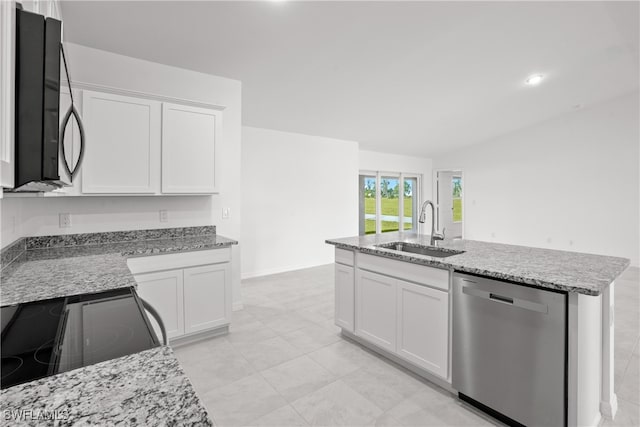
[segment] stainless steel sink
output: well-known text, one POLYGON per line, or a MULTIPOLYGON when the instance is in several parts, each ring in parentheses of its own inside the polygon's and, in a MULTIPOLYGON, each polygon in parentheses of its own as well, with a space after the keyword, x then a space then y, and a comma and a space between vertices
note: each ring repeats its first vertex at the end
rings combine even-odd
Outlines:
POLYGON ((392 242, 378 245, 376 247, 404 252, 443 258, 464 253, 464 251, 461 251, 435 247, 403 242, 392 242))

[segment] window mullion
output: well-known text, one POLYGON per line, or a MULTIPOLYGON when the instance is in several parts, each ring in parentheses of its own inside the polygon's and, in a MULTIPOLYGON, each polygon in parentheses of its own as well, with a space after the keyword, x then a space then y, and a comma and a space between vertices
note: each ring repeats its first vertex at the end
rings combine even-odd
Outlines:
POLYGON ((399 207, 398 206, 399 214, 399 231, 404 233, 404 174, 400 173, 398 185, 398 189, 399 207))
POLYGON ((376 173, 376 230, 376 234, 380 234, 382 232, 381 213, 381 174, 378 170, 376 173))

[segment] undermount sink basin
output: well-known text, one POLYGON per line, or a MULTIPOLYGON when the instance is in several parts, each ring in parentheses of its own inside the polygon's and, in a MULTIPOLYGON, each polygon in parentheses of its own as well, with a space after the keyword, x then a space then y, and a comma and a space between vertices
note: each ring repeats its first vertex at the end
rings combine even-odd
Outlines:
POLYGON ((383 244, 377 246, 381 248, 417 254, 443 258, 464 253, 464 251, 440 248, 432 246, 427 246, 403 242, 391 242, 383 244))

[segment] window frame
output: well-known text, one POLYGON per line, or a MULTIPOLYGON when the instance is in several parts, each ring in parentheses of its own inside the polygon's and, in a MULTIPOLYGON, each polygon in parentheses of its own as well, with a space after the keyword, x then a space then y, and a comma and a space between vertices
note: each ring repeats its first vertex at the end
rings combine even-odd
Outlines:
MULTIPOLYGON (((399 196, 398 215, 399 228, 398 232, 418 232, 418 207, 422 202, 422 195, 423 175, 418 173, 404 172, 397 172, 377 170, 360 170, 358 182, 360 185, 361 177, 375 177, 376 211, 376 229, 375 234, 382 234, 382 211, 381 182, 382 178, 398 179, 400 187, 399 191, 402 196, 399 196), (416 219, 412 223, 412 228, 404 231, 404 182, 405 178, 416 180, 416 188, 413 195, 413 207, 412 216, 416 219)), ((364 214, 364 203, 361 211, 359 208, 359 216, 364 214)))

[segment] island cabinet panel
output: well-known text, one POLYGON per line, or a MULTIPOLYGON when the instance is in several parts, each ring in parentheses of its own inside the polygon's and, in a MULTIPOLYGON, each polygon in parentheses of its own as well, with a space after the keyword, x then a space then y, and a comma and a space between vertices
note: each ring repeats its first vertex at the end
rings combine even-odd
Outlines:
MULTIPOLYGON (((138 295, 153 306, 162 318, 168 338, 173 338, 183 335, 185 331, 184 327, 183 296, 183 270, 172 270, 154 273, 141 274, 133 276, 138 284, 138 295)), ((157 337, 162 340, 162 335, 160 331, 156 326, 154 321, 150 319, 153 322, 157 337)))
POLYGON ((354 295, 355 291, 354 274, 354 268, 349 266, 336 263, 335 266, 335 324, 340 327, 350 332, 354 332, 354 295))
POLYGON ((396 280, 389 277, 358 269, 356 280, 356 321, 355 334, 386 350, 396 352, 396 280))
POLYGON ((448 367, 448 319, 449 293, 408 282, 397 280, 397 311, 398 315, 397 330, 397 354, 409 361, 429 371, 447 379, 448 367))
POLYGON ((221 131, 222 111, 168 103, 163 103, 162 110, 162 193, 216 193, 216 142, 220 139, 221 131))
POLYGON ((189 268, 184 270, 184 294, 185 316, 185 333, 193 333, 229 324, 231 316, 231 288, 230 267, 228 263, 189 268))

